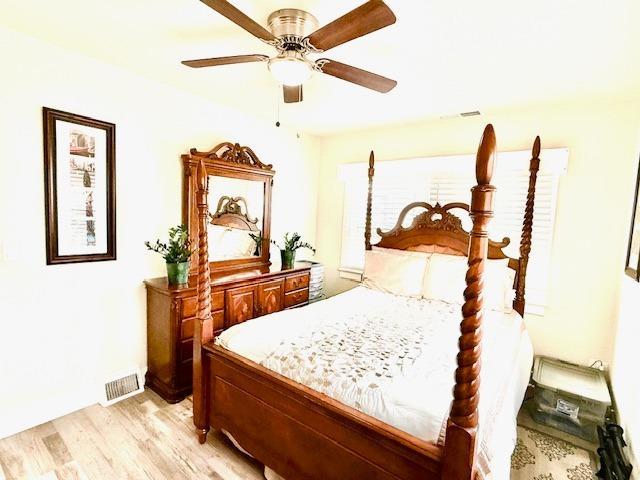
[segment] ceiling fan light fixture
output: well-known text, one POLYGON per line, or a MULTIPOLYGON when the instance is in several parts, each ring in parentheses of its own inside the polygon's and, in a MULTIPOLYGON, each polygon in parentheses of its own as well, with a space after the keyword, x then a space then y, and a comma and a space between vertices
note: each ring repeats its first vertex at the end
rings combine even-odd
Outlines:
POLYGON ((297 52, 293 51, 286 51, 268 60, 268 66, 269 70, 280 84, 288 86, 297 86, 302 84, 310 78, 313 72, 313 66, 301 55, 297 52))

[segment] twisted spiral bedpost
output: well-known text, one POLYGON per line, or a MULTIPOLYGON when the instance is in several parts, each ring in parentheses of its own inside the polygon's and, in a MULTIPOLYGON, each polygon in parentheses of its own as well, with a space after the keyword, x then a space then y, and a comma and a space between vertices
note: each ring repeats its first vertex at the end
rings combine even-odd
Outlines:
POLYGON ((520 248, 520 257, 516 285, 516 289, 513 307, 520 315, 524 315, 525 303, 526 276, 532 241, 532 233, 536 185, 540 162, 539 156, 540 152, 540 137, 537 135, 532 150, 532 156, 529 169, 530 173, 528 190, 524 215, 520 248))
POLYGON ((206 361, 203 363, 202 345, 212 340, 213 336, 211 310, 210 272, 208 253, 208 231, 207 227, 208 217, 208 176, 204 163, 200 160, 197 170, 198 240, 197 252, 198 256, 197 287, 197 317, 194 330, 193 353, 193 418, 200 443, 204 443, 209 429, 205 400, 206 396, 206 387, 208 375, 206 361))
POLYGON ((371 151, 369 159, 368 178, 368 182, 367 205, 366 210, 365 233, 365 250, 371 250, 371 226, 372 204, 372 191, 373 179, 375 172, 374 164, 375 160, 373 151, 371 151))
POLYGON ((473 221, 473 227, 470 233, 468 260, 468 266, 462 311, 463 319, 460 325, 459 349, 452 404, 447 425, 445 445, 445 456, 441 478, 448 480, 472 480, 475 474, 475 455, 477 430, 481 363, 481 345, 482 335, 484 274, 488 247, 488 237, 487 226, 493 215, 493 198, 496 188, 490 184, 493 173, 496 142, 493 126, 489 124, 485 128, 476 159, 476 173, 477 185, 472 188, 470 215, 473 221))

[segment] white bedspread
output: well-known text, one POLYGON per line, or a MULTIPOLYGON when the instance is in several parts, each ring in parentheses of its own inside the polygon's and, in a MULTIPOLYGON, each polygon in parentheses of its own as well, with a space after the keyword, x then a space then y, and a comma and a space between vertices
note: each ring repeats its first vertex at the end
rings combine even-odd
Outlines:
MULTIPOLYGON (((218 344, 287 377, 422 439, 439 443, 444 442, 444 428, 451 401, 461 313, 460 305, 396 296, 362 287, 303 308, 284 311, 239 324, 223 332, 216 340, 218 344)), ((479 444, 480 448, 479 469, 482 476, 499 480, 508 478, 509 460, 516 438, 515 419, 527 385, 532 361, 532 348, 521 318, 517 313, 508 314, 487 310, 483 327, 483 346, 479 444)))

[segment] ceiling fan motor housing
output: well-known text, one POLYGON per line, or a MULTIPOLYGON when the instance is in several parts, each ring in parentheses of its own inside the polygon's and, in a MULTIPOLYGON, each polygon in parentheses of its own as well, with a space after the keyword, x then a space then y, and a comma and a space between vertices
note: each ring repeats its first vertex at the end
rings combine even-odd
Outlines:
POLYGON ((268 27, 272 34, 280 39, 285 50, 303 50, 302 42, 303 38, 309 35, 318 29, 319 23, 315 16, 305 11, 298 9, 288 8, 275 11, 268 16, 268 27))

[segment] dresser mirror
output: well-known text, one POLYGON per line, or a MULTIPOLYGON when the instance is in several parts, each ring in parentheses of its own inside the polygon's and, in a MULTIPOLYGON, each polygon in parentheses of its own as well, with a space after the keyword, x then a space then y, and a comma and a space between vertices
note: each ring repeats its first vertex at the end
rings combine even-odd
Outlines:
POLYGON ((209 211, 209 261, 215 261, 260 256, 264 214, 264 183, 256 181, 211 175, 209 179, 209 192, 208 197, 209 211))
MULTIPOLYGON (((250 148, 226 142, 216 146, 211 151, 203 152, 192 149, 190 153, 182 156, 184 167, 183 192, 183 222, 189 226, 189 231, 193 244, 197 244, 196 240, 198 225, 197 217, 196 188, 196 169, 199 162, 203 160, 208 174, 208 199, 209 211, 208 218, 209 260, 212 273, 269 266, 270 222, 271 191, 274 172, 271 165, 263 164, 250 148)), ((195 273, 198 255, 193 255, 191 261, 191 274, 195 273)))

